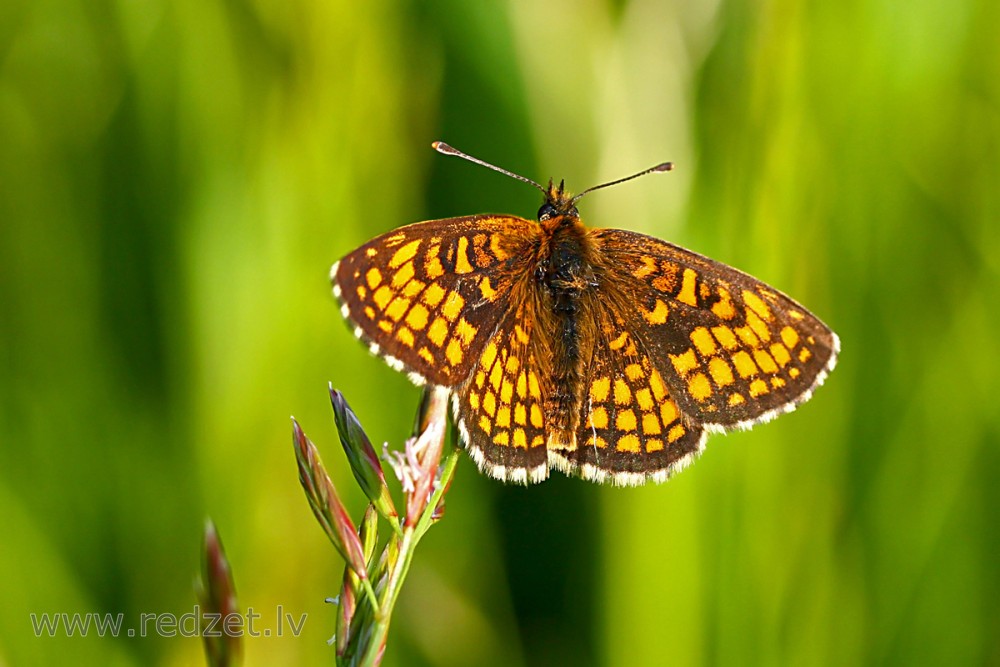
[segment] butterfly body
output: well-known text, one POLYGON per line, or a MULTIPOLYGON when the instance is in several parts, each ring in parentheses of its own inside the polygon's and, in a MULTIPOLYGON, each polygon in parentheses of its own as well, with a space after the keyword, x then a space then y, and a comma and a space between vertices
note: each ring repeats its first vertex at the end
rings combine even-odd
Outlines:
POLYGON ((703 448, 707 433, 747 427, 793 409, 811 395, 835 364, 839 341, 832 331, 795 301, 744 273, 664 241, 624 230, 586 228, 570 195, 550 184, 537 222, 509 215, 481 215, 415 223, 375 238, 336 263, 331 273, 334 292, 356 335, 395 368, 406 371, 415 382, 444 386, 452 390, 453 410, 466 449, 484 472, 501 480, 524 483, 544 480, 552 467, 590 480, 629 484, 663 480, 689 463, 703 448))

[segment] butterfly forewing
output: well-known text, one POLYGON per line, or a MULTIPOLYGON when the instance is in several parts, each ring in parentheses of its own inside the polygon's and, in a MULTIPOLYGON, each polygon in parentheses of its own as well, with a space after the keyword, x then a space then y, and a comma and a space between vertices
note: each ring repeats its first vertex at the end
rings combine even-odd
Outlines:
POLYGON ((775 289, 735 269, 658 239, 622 230, 593 230, 591 234, 605 259, 604 281, 614 289, 633 294, 634 305, 620 314, 665 381, 680 410, 694 422, 714 431, 747 426, 793 408, 810 397, 812 390, 821 383, 835 363, 839 342, 835 334, 808 310, 775 289))
POLYGON ((333 266, 331 278, 345 318, 354 323, 354 333, 397 370, 406 370, 416 382, 453 387, 465 381, 505 312, 506 301, 528 245, 537 237, 537 224, 512 216, 472 216, 417 223, 403 227, 369 241, 333 266))

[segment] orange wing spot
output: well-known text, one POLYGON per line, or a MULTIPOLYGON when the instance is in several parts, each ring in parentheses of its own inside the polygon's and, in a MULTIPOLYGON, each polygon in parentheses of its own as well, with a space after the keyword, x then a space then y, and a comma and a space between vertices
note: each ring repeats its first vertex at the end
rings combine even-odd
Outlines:
POLYGON ((628 378, 633 381, 637 381, 645 375, 641 365, 637 364, 631 364, 625 367, 625 373, 628 378))
POLYGON ((477 328, 471 325, 465 318, 461 318, 458 322, 455 328, 454 335, 461 339, 463 345, 467 347, 470 345, 477 332, 477 328))
POLYGON ((497 392, 499 389, 503 374, 501 363, 495 363, 492 367, 490 374, 490 383, 497 392))
POLYGON ((524 428, 516 428, 514 431, 513 443, 515 447, 527 449, 528 445, 526 434, 524 428))
POLYGON ((410 280, 404 287, 402 291, 403 296, 411 299, 415 297, 424 289, 425 285, 422 281, 416 280, 410 280))
POLYGON ((625 346, 628 341, 628 332, 622 332, 617 338, 609 342, 609 349, 616 351, 621 349, 625 346))
POLYGON ((379 329, 387 333, 391 333, 393 330, 393 323, 387 320, 381 320, 378 324, 379 329))
POLYGON ((660 409, 660 414, 661 420, 664 426, 667 426, 678 418, 678 412, 676 406, 673 401, 668 401, 661 404, 660 409))
POLYGON ((449 292, 447 297, 441 307, 441 312, 448 320, 452 321, 456 320, 465 304, 465 299, 455 290, 449 292))
POLYGON ((662 440, 658 439, 650 439, 646 441, 646 452, 651 453, 664 450, 664 444, 662 440))
POLYGON ((509 428, 510 424, 511 414, 510 408, 505 405, 501 405, 497 411, 495 423, 498 427, 505 428, 509 428))
POLYGON ((513 376, 516 373, 520 365, 520 361, 516 355, 512 354, 508 357, 505 367, 506 372, 513 376))
POLYGON ((499 431, 496 435, 493 440, 494 443, 503 446, 509 446, 510 440, 509 431, 499 431))
POLYGON ((736 327, 735 332, 741 341, 742 340, 744 344, 750 347, 757 347, 760 343, 759 339, 752 329, 748 325, 743 327, 736 327))
POLYGON ((764 380, 759 378, 751 381, 749 388, 749 393, 752 398, 754 398, 768 393, 768 387, 764 380))
POLYGON ((374 290, 376 288, 381 284, 382 276, 378 268, 372 267, 366 274, 366 280, 369 288, 374 290))
POLYGON ((399 322, 407 311, 411 303, 411 300, 400 297, 396 297, 385 310, 385 314, 395 322, 399 322))
POLYGON ((543 417, 540 409, 537 403, 533 403, 530 408, 530 421, 532 426, 537 429, 543 428, 543 417))
POLYGON ((655 304, 653 310, 649 311, 642 308, 642 313, 647 322, 653 325, 660 325, 666 322, 669 314, 669 310, 666 304, 662 300, 657 299, 655 304))
POLYGON ((516 338, 519 343, 523 344, 527 344, 529 341, 529 337, 527 332, 519 325, 514 325, 514 333, 516 338))
POLYGON ((667 438, 669 443, 674 443, 685 435, 686 430, 681 424, 677 424, 672 428, 668 431, 667 438))
POLYGON ((815 343, 815 339, 813 335, 809 335, 806 340, 810 345, 814 345, 815 343))
POLYGON ((405 321, 413 330, 421 331, 427 326, 428 316, 428 311, 424 305, 418 303, 413 305, 407 314, 405 321))
POLYGON ((795 379, 799 377, 800 373, 799 369, 793 367, 789 371, 789 376, 793 379, 795 379))
POLYGON ((770 348, 771 355, 772 355, 780 367, 784 367, 791 359, 790 355, 786 347, 781 343, 774 343, 770 348))
POLYGON ((650 410, 655 406, 649 388, 644 388, 635 392, 636 400, 641 410, 650 410))
POLYGON ((476 373, 475 379, 475 383, 476 387, 481 389, 485 382, 485 373, 481 370, 476 373))
POLYGON ((357 285, 356 292, 360 300, 365 300, 367 296, 368 290, 364 285, 357 285))
POLYGON ((772 377, 771 380, 772 387, 776 389, 782 388, 787 385, 784 379, 780 377, 772 377))
POLYGON ((778 371, 778 367, 773 358, 764 350, 759 349, 753 351, 753 356, 758 366, 766 373, 775 373, 778 371))
POLYGON ((464 356, 461 345, 456 339, 452 338, 448 343, 445 354, 450 365, 457 366, 461 364, 464 356))
POLYGON ((516 392, 519 398, 523 399, 527 397, 527 376, 523 368, 521 372, 518 376, 516 384, 516 392))
POLYGON ((508 253, 502 248, 502 238, 500 234, 492 234, 490 240, 490 249, 493 254, 499 261, 503 261, 509 257, 508 253))
POLYGON ((491 302, 495 300, 497 296, 497 290, 492 285, 489 276, 484 276, 479 283, 479 289, 484 299, 491 302))
POLYGON ((427 334, 432 343, 439 347, 443 346, 448 333, 447 323, 442 318, 438 317, 433 321, 428 329, 427 334))
POLYGON ((489 418, 485 416, 481 416, 478 423, 481 430, 485 432, 488 436, 490 434, 492 429, 492 425, 489 418))
POLYGON ((798 357, 800 362, 804 363, 811 358, 812 354, 808 348, 804 347, 799 351, 798 357))
POLYGON ((677 300, 690 306, 695 307, 698 305, 696 293, 697 279, 697 273, 692 269, 686 267, 683 272, 681 289, 677 295, 677 300))
POLYGON ((498 349, 494 342, 491 341, 486 344, 480 363, 481 368, 492 368, 493 364, 497 357, 498 349))
POLYGON ((756 293, 749 290, 743 290, 742 295, 743 299, 747 306, 763 319, 769 321, 773 319, 773 315, 770 309, 764 301, 756 293))
POLYGON ((486 390, 483 400, 483 408, 490 417, 496 416, 496 398, 492 391, 486 390))
POLYGON ((640 440, 636 435, 632 434, 622 436, 618 439, 616 449, 619 451, 623 451, 637 453, 640 451, 640 440))
POLYGON ((739 374, 743 378, 748 378, 758 374, 758 369, 748 353, 741 350, 733 355, 731 359, 739 374))
POLYGON ((702 402, 712 395, 711 385, 707 377, 702 373, 696 373, 688 380, 688 391, 697 401, 702 402))
POLYGON ((421 243, 420 238, 404 245, 399 248, 393 255, 389 262, 389 267, 395 269, 414 258, 421 243))
POLYGON ((532 440, 531 445, 532 448, 542 446, 546 443, 544 437, 540 435, 536 435, 532 440))
POLYGON ((380 311, 384 311, 386 307, 392 299, 393 295, 392 290, 387 285, 383 285, 374 292, 372 297, 380 311))
POLYGON ((602 403, 608 398, 611 385, 609 377, 602 377, 592 382, 590 387, 589 394, 590 398, 593 402, 602 403))
POLYGON ((643 279, 657 271, 656 260, 649 256, 643 256, 641 259, 642 265, 634 270, 631 274, 638 279, 643 279))
POLYGON ((435 364, 435 359, 434 357, 427 347, 423 347, 418 351, 418 355, 426 361, 429 365, 434 366, 435 364))
POLYGON ((540 400, 541 396, 539 384, 537 376, 534 372, 529 372, 528 375, 529 391, 529 395, 536 400, 540 400))
POLYGON ((691 332, 690 339, 702 356, 708 357, 714 354, 717 350, 715 342, 707 328, 703 327, 698 327, 691 332))
POLYGON ((634 411, 630 409, 618 413, 616 417, 616 428, 621 431, 634 431, 637 427, 637 419, 634 411))
POLYGON ((747 323, 760 339, 766 342, 770 340, 771 336, 770 330, 764 322, 756 313, 747 311, 747 323))
POLYGON ((422 299, 426 304, 432 308, 437 307, 441 302, 446 294, 446 290, 436 283, 431 283, 424 292, 422 299))
POLYGON ((607 410, 602 406, 598 406, 592 410, 588 418, 588 425, 593 428, 600 429, 606 429, 609 422, 607 410))
POLYGON ((455 261, 455 273, 460 274, 467 274, 474 270, 468 259, 468 249, 469 241, 467 237, 463 236, 459 238, 455 261))
POLYGON ((725 288, 719 287, 718 292, 720 300, 713 304, 711 309, 714 314, 724 320, 729 320, 735 317, 736 311, 732 303, 730 293, 725 288))
POLYGON ((650 387, 652 390, 655 401, 662 401, 667 394, 662 378, 657 370, 655 368, 650 375, 649 380, 650 387))
POLYGON ((444 275, 445 271, 439 257, 435 255, 428 257, 424 265, 424 271, 428 278, 434 280, 444 275))
POLYGON ((689 348, 687 351, 679 355, 669 355, 674 367, 678 374, 684 376, 692 370, 698 367, 698 362, 693 349, 689 348))
POLYGON ((804 315, 800 312, 795 310, 791 310, 787 312, 791 318, 796 320, 800 320, 800 321, 804 319, 804 315))
POLYGON ((376 248, 374 247, 370 247, 365 250, 367 258, 371 258, 376 256, 378 252, 376 248))
POLYGON ((728 403, 730 406, 734 406, 739 405, 744 403, 745 401, 744 397, 738 393, 734 393, 729 396, 728 403))
POLYGON ((506 404, 510 404, 512 400, 514 388, 512 383, 504 377, 500 391, 500 397, 502 402, 506 404))
POLYGON ((415 273, 412 261, 409 261, 399 268, 393 276, 391 283, 394 288, 399 289, 414 277, 415 273))
POLYGON ((657 435, 661 433, 661 426, 660 421, 656 414, 648 412, 643 414, 642 421, 643 433, 647 435, 657 435))
POLYGON ((631 401, 632 398, 630 389, 627 383, 620 378, 616 378, 614 382, 614 402, 618 405, 628 405, 631 401))
POLYGON ((525 405, 522 403, 517 403, 515 407, 514 414, 514 422, 522 426, 527 424, 527 411, 525 405))
POLYGON ((602 438, 591 435, 587 440, 586 445, 588 447, 593 447, 602 449, 607 447, 606 441, 602 438))
POLYGON ((415 340, 411 330, 402 325, 396 333, 396 338, 404 345, 413 348, 415 340))
POLYGON ((709 362, 709 372, 714 383, 719 387, 723 387, 733 383, 734 379, 731 368, 727 362, 723 359, 718 357, 713 357, 709 362))
POLYGON ((468 398, 469 404, 473 411, 478 411, 480 404, 480 398, 478 394, 474 392, 470 392, 468 398))
POLYGON ((369 319, 374 320, 376 316, 376 310, 370 306, 365 306, 364 311, 365 314, 369 319))
POLYGON ((732 350, 737 348, 739 344, 732 330, 726 326, 717 326, 712 328, 712 332, 715 337, 724 348, 728 350, 732 350))
POLYGON ((799 341, 799 337, 797 331, 790 326, 785 326, 780 333, 782 341, 790 350, 795 348, 799 341))

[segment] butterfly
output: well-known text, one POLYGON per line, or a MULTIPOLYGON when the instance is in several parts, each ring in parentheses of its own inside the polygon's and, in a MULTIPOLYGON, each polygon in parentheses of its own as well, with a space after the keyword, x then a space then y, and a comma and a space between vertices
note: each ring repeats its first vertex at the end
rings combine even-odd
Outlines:
POLYGON ((840 345, 836 334, 808 310, 779 291, 734 268, 656 238, 625 230, 588 228, 582 223, 576 204, 587 193, 652 172, 670 171, 670 162, 571 196, 561 183, 546 187, 435 141, 433 147, 443 154, 461 157, 535 186, 545 195, 535 222, 511 215, 476 215, 415 223, 375 237, 333 265, 330 279, 342 313, 359 339, 418 385, 436 385, 450 389, 453 415, 464 446, 481 471, 500 480, 524 484, 544 481, 552 468, 593 481, 629 485, 663 481, 690 463, 704 448, 708 433, 748 428, 791 410, 808 399, 835 366, 840 345))

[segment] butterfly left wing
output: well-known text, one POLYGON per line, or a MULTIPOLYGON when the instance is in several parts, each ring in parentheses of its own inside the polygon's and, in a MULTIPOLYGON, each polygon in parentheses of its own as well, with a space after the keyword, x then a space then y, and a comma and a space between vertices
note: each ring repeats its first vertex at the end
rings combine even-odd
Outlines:
POLYGON ((523 272, 525 250, 537 236, 537 223, 512 216, 479 215, 410 224, 374 238, 342 259, 330 269, 333 290, 340 303, 343 316, 353 324, 354 333, 394 369, 407 371, 414 383, 456 387, 468 377, 498 325, 515 278, 523 272))

